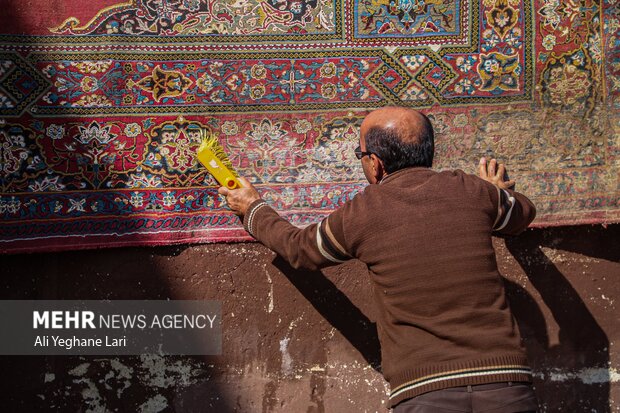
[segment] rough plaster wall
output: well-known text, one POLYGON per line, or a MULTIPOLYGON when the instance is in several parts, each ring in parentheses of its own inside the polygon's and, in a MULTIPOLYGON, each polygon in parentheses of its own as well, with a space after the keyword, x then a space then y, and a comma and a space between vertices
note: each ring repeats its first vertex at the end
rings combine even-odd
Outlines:
MULTIPOLYGON (((123 412, 385 412, 387 387, 378 371, 379 355, 366 267, 355 261, 320 272, 294 271, 259 244, 248 243, 161 248, 135 248, 2 257, 0 292, 2 299, 214 299, 223 301, 223 355, 215 357, 164 357, 153 355, 129 357, 0 357, 3 372, 0 392, 4 411, 123 412)), ((536 388, 542 412, 620 412, 620 395, 618 351, 620 287, 619 224, 608 227, 590 226, 530 230, 517 239, 495 240, 500 268, 507 278, 507 288, 535 373, 536 388)))

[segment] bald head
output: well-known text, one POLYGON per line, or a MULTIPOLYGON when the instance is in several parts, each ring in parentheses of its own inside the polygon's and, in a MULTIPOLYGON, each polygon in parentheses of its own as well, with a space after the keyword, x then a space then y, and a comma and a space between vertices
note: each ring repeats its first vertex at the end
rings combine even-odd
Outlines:
POLYGON ((375 154, 383 163, 387 173, 408 167, 431 167, 434 153, 434 135, 432 125, 425 115, 413 109, 389 106, 378 109, 366 116, 361 126, 361 139, 365 144, 365 150, 375 154))
POLYGON ((426 116, 415 110, 401 107, 388 106, 376 110, 367 115, 362 124, 362 134, 364 134, 364 129, 368 130, 372 128, 377 128, 391 132, 397 136, 404 143, 419 143, 421 137, 428 132, 425 130, 432 127, 426 116))

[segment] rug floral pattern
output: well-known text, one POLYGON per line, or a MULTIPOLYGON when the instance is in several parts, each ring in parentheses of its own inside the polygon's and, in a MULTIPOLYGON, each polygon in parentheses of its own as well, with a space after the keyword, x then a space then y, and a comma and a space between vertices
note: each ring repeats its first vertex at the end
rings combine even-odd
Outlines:
POLYGON ((499 0, 331 0, 132 0, 124 2, 101 0, 80 15, 68 6, 50 14, 37 15, 36 1, 28 8, 17 1, 4 18, 0 35, 0 251, 11 252, 114 246, 248 240, 248 236, 217 195, 215 183, 194 157, 203 129, 216 134, 239 172, 258 186, 267 200, 298 226, 316 222, 365 187, 364 178, 353 152, 364 115, 375 108, 390 104, 417 108, 429 114, 437 131, 436 169, 460 168, 473 173, 479 156, 496 157, 506 163, 520 190, 535 200, 539 211, 535 226, 618 222, 620 218, 618 203, 619 91, 618 5, 615 1, 499 0), (39 25, 22 25, 28 19, 47 19, 39 25))

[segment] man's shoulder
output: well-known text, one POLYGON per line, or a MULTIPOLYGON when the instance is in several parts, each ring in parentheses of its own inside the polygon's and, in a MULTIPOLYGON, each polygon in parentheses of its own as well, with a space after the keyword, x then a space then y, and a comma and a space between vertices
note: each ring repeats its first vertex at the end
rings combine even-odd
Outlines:
POLYGON ((469 196, 465 194, 474 194, 478 196, 492 192, 496 192, 494 186, 476 175, 471 174, 459 169, 436 170, 428 168, 407 168, 388 175, 380 184, 369 185, 352 200, 356 203, 365 204, 385 203, 385 196, 393 195, 398 197, 407 193, 436 193, 447 192, 454 196, 469 196))
POLYGON ((484 185, 484 181, 476 175, 471 174, 459 169, 453 169, 437 170, 429 168, 406 168, 389 175, 382 184, 398 185, 404 182, 422 183, 429 181, 450 181, 461 182, 465 181, 474 183, 484 185))
POLYGON ((440 176, 445 177, 451 176, 449 177, 459 177, 463 179, 472 179, 476 180, 481 179, 475 175, 466 172, 460 169, 447 169, 445 170, 441 170, 437 172, 439 177, 440 176))
POLYGON ((463 183, 467 185, 472 185, 482 187, 488 187, 490 184, 486 181, 478 176, 464 171, 460 169, 454 169, 450 170, 445 170, 439 171, 436 177, 439 179, 452 179, 463 183))

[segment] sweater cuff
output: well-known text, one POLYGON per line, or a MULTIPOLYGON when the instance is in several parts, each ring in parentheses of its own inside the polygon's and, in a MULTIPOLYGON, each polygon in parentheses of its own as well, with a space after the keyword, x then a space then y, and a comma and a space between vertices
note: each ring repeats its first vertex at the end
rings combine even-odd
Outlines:
POLYGON ((255 238, 256 238, 254 231, 254 227, 253 225, 255 217, 256 212, 263 207, 268 206, 268 204, 262 199, 258 199, 250 204, 243 218, 243 222, 244 228, 247 232, 255 238))

